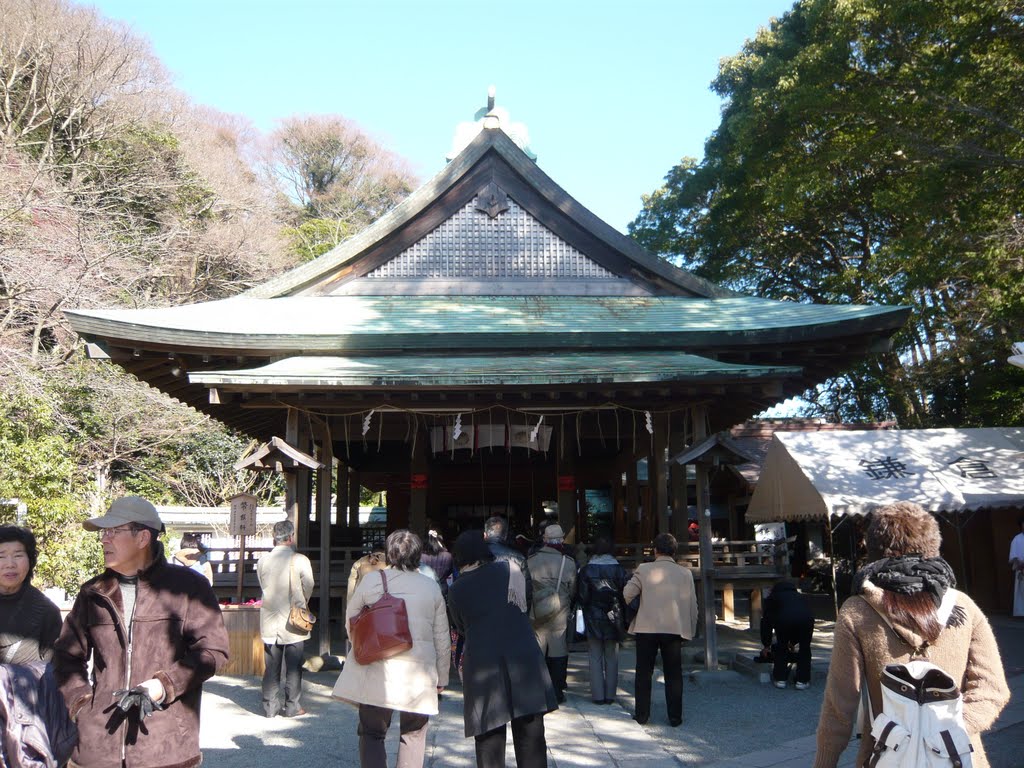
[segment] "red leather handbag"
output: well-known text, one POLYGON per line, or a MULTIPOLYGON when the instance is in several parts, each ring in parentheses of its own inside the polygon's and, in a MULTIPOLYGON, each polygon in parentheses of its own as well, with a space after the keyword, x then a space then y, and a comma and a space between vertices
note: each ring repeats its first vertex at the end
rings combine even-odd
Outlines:
POLYGON ((375 603, 365 606, 350 622, 350 632, 355 660, 362 665, 367 665, 402 653, 412 648, 413 644, 409 626, 405 600, 389 594, 385 571, 380 570, 384 593, 375 603))

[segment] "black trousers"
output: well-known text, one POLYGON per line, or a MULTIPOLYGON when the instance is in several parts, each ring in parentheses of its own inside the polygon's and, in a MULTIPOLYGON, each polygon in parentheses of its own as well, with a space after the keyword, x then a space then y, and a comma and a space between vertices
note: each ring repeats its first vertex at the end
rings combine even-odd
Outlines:
POLYGON ((773 646, 774 665, 773 670, 773 680, 780 681, 787 681, 789 672, 789 645, 797 645, 796 674, 796 681, 803 683, 809 682, 811 673, 811 642, 813 631, 813 620, 802 624, 786 625, 775 627, 776 642, 773 646))
POLYGON ((653 672, 657 655, 660 650, 665 681, 665 695, 669 724, 678 725, 682 720, 682 702, 683 692, 682 669, 682 639, 679 635, 647 633, 640 633, 635 636, 636 640, 635 719, 642 724, 649 720, 653 672))
POLYGON ((287 716, 295 716, 301 709, 301 678, 304 641, 292 644, 264 644, 265 668, 262 684, 262 699, 264 714, 268 717, 273 717, 282 712, 287 716), (284 680, 284 699, 283 708, 280 696, 282 673, 284 680))
POLYGON ((567 685, 567 676, 568 656, 560 657, 546 657, 545 660, 556 694, 556 698, 559 703, 565 702, 565 692, 567 685))
MULTIPOLYGON (((360 703, 358 729, 360 764, 361 768, 387 768, 387 760, 385 739, 392 720, 394 710, 360 703)), ((396 768, 422 768, 424 761, 426 739, 430 717, 424 714, 400 711, 399 715, 400 725, 400 740, 396 768)))
MULTIPOLYGON (((515 718, 511 721, 514 750, 517 768, 547 768, 546 742, 542 713, 515 718)), ((477 768, 506 768, 506 725, 502 725, 497 728, 475 737, 477 768)))

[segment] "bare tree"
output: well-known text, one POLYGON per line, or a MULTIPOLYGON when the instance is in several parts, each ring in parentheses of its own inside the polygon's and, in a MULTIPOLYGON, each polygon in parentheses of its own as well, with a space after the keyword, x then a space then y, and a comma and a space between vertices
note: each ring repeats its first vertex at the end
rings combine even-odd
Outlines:
POLYGON ((375 220, 409 194, 417 183, 406 162, 371 139, 352 121, 338 115, 290 117, 270 136, 266 169, 299 222, 305 219, 340 220, 351 234, 375 220))
POLYGON ((70 162, 69 167, 73 172, 84 151, 116 129, 122 129, 129 112, 138 121, 146 118, 166 84, 166 75, 143 41, 122 25, 100 18, 94 9, 73 5, 65 0, 0 0, 0 117, 4 145, 20 147, 43 164, 70 162))

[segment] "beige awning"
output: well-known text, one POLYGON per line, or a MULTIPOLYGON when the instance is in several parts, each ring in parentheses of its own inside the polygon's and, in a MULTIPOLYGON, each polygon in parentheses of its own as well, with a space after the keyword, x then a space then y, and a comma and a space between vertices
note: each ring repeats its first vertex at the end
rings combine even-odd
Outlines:
POLYGON ((823 519, 830 515, 863 515, 878 507, 898 501, 912 501, 933 512, 971 510, 983 508, 1024 506, 1024 430, 1011 428, 876 431, 776 432, 770 444, 759 480, 745 515, 748 522, 812 519, 823 519))

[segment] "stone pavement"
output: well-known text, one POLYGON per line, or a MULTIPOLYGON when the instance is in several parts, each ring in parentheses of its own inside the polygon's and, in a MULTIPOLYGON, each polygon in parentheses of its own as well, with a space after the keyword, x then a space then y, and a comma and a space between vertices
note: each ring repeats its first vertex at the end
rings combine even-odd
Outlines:
MULTIPOLYGON (((712 672, 702 669, 702 639, 691 642, 687 650, 688 671, 684 683, 684 722, 678 729, 667 726, 661 673, 656 672, 650 723, 642 727, 631 719, 635 656, 629 643, 620 655, 620 694, 615 706, 598 706, 589 701, 586 651, 574 651, 570 657, 570 684, 567 703, 545 720, 551 768, 595 768, 601 766, 659 768, 700 765, 706 768, 806 768, 812 764, 815 746, 814 737, 831 647, 831 624, 818 622, 813 658, 812 686, 809 690, 777 689, 760 679, 768 666, 748 663, 760 648, 756 633, 719 623, 719 659, 736 668, 712 672)), ((356 709, 329 699, 338 672, 305 673, 303 703, 309 714, 296 719, 260 717, 259 679, 221 676, 207 683, 203 702, 201 738, 206 764, 215 768, 275 768, 297 762, 305 768, 358 768, 356 709)), ((985 736, 986 750, 1003 741, 1000 761, 993 760, 994 768, 1024 767, 1021 745, 1024 728, 1024 623, 1003 617, 992 620, 1007 662, 1013 698, 994 729, 985 736)), ((461 693, 457 683, 442 697, 440 714, 431 721, 426 764, 430 768, 472 768, 475 764, 472 739, 463 738, 461 693)), ((397 717, 387 740, 392 763, 398 744, 397 717)), ((856 743, 844 755, 840 768, 852 768, 856 743)), ((516 765, 509 742, 508 765, 516 765)))

